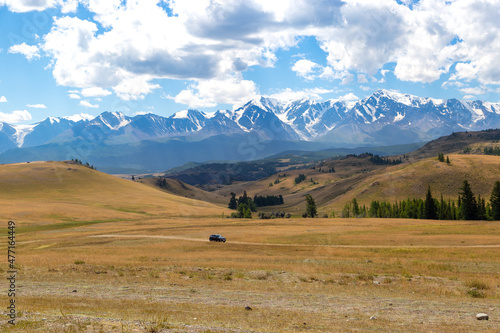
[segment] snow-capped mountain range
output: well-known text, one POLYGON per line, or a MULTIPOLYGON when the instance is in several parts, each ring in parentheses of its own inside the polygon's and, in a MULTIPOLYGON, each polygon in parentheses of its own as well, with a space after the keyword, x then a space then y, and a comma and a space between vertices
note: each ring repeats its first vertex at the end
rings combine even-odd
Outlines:
POLYGON ((91 140, 93 144, 118 144, 170 137, 191 136, 196 140, 222 134, 238 134, 253 133, 263 140, 310 141, 329 143, 335 146, 348 145, 381 145, 406 143, 431 140, 457 131, 486 129, 500 127, 500 103, 492 103, 480 101, 463 101, 455 99, 444 100, 419 97, 380 89, 368 97, 358 101, 329 100, 320 102, 306 99, 290 101, 284 101, 263 97, 250 101, 236 110, 221 110, 209 114, 195 110, 186 110, 178 112, 169 117, 147 114, 130 117, 120 112, 105 112, 92 119, 58 118, 51 117, 32 125, 12 125, 0 122, 0 153, 12 148, 34 147, 50 143, 63 143, 78 140, 91 140))

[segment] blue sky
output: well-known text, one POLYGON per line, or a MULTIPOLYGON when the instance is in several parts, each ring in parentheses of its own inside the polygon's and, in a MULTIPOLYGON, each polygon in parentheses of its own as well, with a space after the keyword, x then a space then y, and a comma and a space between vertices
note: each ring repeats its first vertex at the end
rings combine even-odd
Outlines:
POLYGON ((251 1, 201 0, 139 0, 0 0, 0 122, 26 124, 40 121, 49 116, 97 115, 105 111, 121 111, 129 116, 150 112, 165 116, 191 107, 208 112, 236 107, 251 99, 261 95, 284 99, 312 98, 316 100, 337 99, 354 100, 364 98, 379 89, 389 89, 424 97, 470 99, 500 102, 500 30, 498 24, 500 9, 497 0, 412 1, 406 0, 316 0, 251 1))

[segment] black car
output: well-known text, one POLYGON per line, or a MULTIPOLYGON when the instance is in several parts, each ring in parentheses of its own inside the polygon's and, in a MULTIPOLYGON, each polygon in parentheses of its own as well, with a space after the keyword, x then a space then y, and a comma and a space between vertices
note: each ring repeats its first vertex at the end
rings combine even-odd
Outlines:
POLYGON ((218 234, 214 234, 210 236, 209 239, 210 242, 214 241, 217 242, 226 242, 226 238, 218 234))

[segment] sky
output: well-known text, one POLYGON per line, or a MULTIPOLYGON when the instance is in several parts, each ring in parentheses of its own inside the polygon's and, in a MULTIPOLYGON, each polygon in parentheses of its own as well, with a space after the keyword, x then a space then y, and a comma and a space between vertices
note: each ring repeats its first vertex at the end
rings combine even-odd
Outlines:
POLYGON ((424 97, 500 102, 500 6, 497 0, 314 0, 134 0, 0 0, 0 121, 15 124, 32 124, 50 116, 79 118, 95 116, 105 111, 120 111, 129 116, 150 113, 166 116, 185 109, 213 112, 219 109, 234 109, 259 95, 285 100, 307 98, 319 101, 331 99, 359 100, 380 89, 392 90, 424 97))

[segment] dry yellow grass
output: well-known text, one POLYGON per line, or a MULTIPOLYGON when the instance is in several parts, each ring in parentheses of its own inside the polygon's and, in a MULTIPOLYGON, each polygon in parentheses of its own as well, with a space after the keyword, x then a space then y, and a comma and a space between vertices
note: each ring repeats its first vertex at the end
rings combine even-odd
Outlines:
POLYGON ((138 220, 145 217, 160 216, 207 216, 220 215, 225 211, 224 207, 201 201, 182 197, 163 192, 146 185, 115 177, 81 166, 59 162, 40 162, 0 166, 0 201, 3 208, 0 217, 4 219, 12 219, 19 220, 21 224, 47 222, 100 221, 122 219, 138 220))
MULTIPOLYGON (((0 204, 8 203, 18 224, 17 235, 16 262, 18 266, 17 325, 13 327, 1 321, 2 331, 25 332, 132 332, 136 331, 215 332, 219 331, 256 332, 496 332, 500 326, 500 222, 357 219, 298 219, 248 220, 217 217, 225 207, 199 203, 185 198, 174 197, 146 186, 84 169, 77 171, 86 177, 73 176, 64 164, 43 164, 61 171, 65 178, 63 185, 56 181, 42 186, 31 178, 32 186, 11 196, 2 193, 0 204), (227 243, 209 243, 208 235, 219 232, 228 238, 227 243), (475 320, 475 313, 488 312, 491 320, 483 322, 475 320), (76 185, 81 185, 80 192, 57 194, 76 185), (34 204, 31 197, 37 190, 39 197, 34 204), (478 285, 480 293, 470 293, 478 285)), ((0 304, 8 304, 5 285, 0 293, 0 304)), ((9 180, 25 177, 26 165, 18 165, 19 175, 9 180)), ((40 169, 34 176, 51 175, 52 169, 40 169)), ((6 186, 3 180, 9 174, 0 168, 0 186, 6 186)), ((6 275, 7 260, 0 263, 0 271, 6 275)), ((7 211, 3 210, 4 228, 6 233, 7 211)), ((2 242, 0 250, 6 253, 7 243, 2 242)), ((20 188, 25 182, 17 180, 20 188)))
POLYGON ((475 194, 489 199, 495 181, 500 180, 500 156, 448 154, 452 164, 441 163, 434 157, 387 167, 373 165, 367 160, 358 160, 354 158, 331 162, 335 167, 336 173, 323 173, 313 169, 286 171, 287 178, 280 178, 280 183, 269 186, 279 175, 275 175, 258 181, 236 183, 231 186, 226 186, 219 190, 220 194, 228 196, 231 191, 241 195, 245 189, 249 195, 284 195, 286 204, 282 206, 263 207, 263 211, 282 210, 295 214, 301 214, 305 209, 304 195, 310 194, 315 198, 321 215, 326 214, 330 215, 333 209, 339 215, 343 206, 355 197, 361 205, 369 205, 372 200, 395 202, 409 198, 425 198, 427 187, 431 186, 434 197, 439 198, 442 193, 445 200, 457 200, 459 189, 467 178, 475 194), (307 180, 295 185, 294 179, 301 173, 306 175, 307 180), (318 184, 313 184, 311 178, 318 184))
POLYGON ((468 180, 476 196, 480 195, 484 198, 489 198, 495 181, 500 180, 500 157, 496 156, 474 155, 450 154, 449 157, 451 161, 450 165, 440 162, 435 158, 424 159, 414 163, 392 166, 367 178, 358 184, 350 191, 337 199, 327 207, 337 207, 337 208, 356 197, 360 203, 368 205, 373 200, 394 202, 398 200, 404 200, 408 198, 425 198, 427 187, 431 187, 434 197, 439 198, 442 193, 445 200, 457 200, 459 189, 462 185, 464 180, 468 180))
MULTIPOLYGON (((179 331, 216 331, 222 328, 272 332, 297 331, 357 331, 428 332, 437 326, 449 332, 493 331, 499 325, 500 273, 500 223, 361 219, 301 219, 262 221, 213 218, 174 218, 102 223, 54 231, 31 231, 18 234, 19 283, 23 286, 18 296, 18 309, 24 313, 26 324, 19 331, 24 331, 30 324, 42 331, 52 326, 77 325, 77 318, 88 327, 120 332, 121 327, 145 327, 156 318, 163 318, 166 327, 179 331), (479 281, 487 286, 483 298, 473 298, 468 294, 470 281, 479 281), (218 231, 229 239, 225 244, 208 243, 207 236, 218 231), (477 322, 474 317, 477 312, 488 312, 492 318, 488 323, 477 322), (245 311, 244 306, 251 306, 253 311, 245 311), (373 315, 378 320, 368 320, 373 315)), ((2 292, 0 302, 6 302, 6 293, 2 292)))

